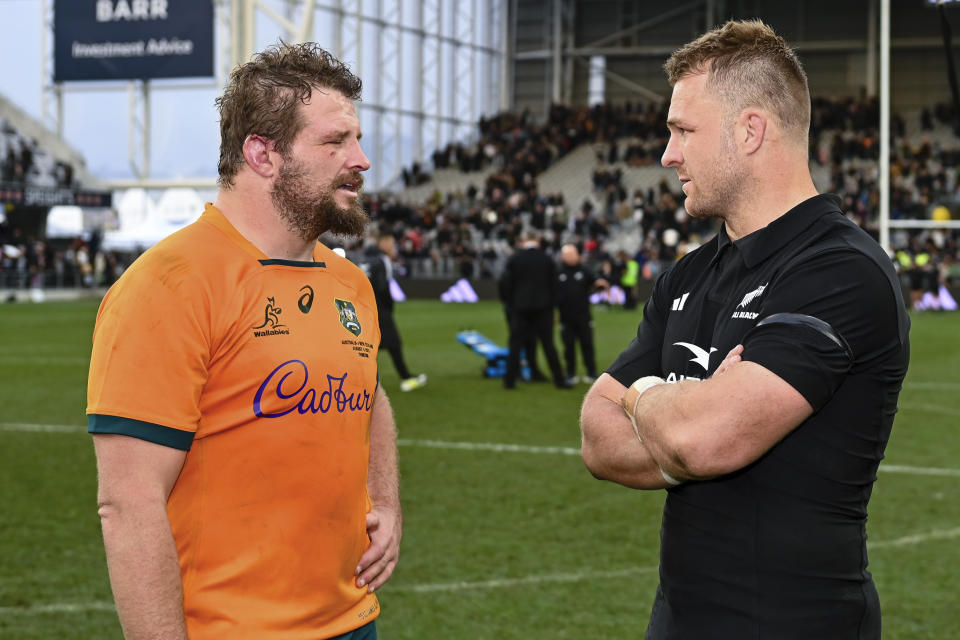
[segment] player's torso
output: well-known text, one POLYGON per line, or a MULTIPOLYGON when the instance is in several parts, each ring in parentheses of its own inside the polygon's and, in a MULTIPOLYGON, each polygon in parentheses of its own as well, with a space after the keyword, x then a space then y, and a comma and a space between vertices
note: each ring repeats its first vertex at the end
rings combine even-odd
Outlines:
POLYGON ((202 416, 198 439, 253 422, 295 421, 310 424, 338 421, 353 414, 369 414, 376 385, 376 358, 379 335, 375 304, 365 279, 343 277, 324 263, 298 263, 271 261, 245 275, 221 341, 212 347, 208 384, 201 399, 202 416))
POLYGON ((353 570, 368 542, 364 517, 370 506, 366 484, 369 458, 370 420, 377 383, 378 324, 373 296, 367 279, 350 264, 346 276, 327 265, 276 261, 253 265, 247 262, 221 282, 237 282, 233 295, 215 291, 210 320, 214 328, 207 382, 199 399, 202 419, 168 506, 183 571, 186 609, 192 626, 213 632, 214 626, 202 626, 212 610, 227 613, 241 627, 279 633, 291 618, 309 617, 318 630, 353 618, 376 604, 374 599, 353 586, 353 570))
POLYGON ((748 270, 742 267, 717 272, 710 270, 695 277, 689 276, 678 279, 664 300, 666 323, 661 355, 663 377, 670 382, 687 379, 704 379, 709 377, 732 348, 741 343, 744 335, 757 323, 764 296, 780 269, 780 261, 753 270, 748 270))

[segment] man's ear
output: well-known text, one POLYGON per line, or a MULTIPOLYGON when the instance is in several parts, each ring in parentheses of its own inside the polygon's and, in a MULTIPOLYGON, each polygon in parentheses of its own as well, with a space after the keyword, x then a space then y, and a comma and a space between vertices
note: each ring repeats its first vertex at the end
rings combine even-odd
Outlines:
POLYGON ((755 153, 761 146, 765 140, 768 133, 767 128, 767 115, 759 110, 748 109, 743 112, 739 120, 737 129, 738 139, 738 146, 748 155, 755 153))
POLYGON ((268 178, 274 176, 278 170, 276 159, 278 156, 274 150, 274 144, 272 140, 255 134, 250 134, 245 140, 243 146, 243 155, 248 166, 256 173, 262 177, 268 178))

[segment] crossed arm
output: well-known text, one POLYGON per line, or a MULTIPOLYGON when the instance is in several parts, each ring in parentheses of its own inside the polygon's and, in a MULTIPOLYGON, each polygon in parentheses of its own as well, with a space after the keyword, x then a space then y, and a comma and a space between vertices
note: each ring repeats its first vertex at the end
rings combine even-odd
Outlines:
POLYGON ((685 381, 648 388, 636 402, 636 391, 626 387, 607 374, 601 375, 586 396, 581 413, 582 453, 585 464, 594 476, 638 489, 656 489, 670 486, 661 471, 678 480, 701 480, 733 472, 758 459, 812 413, 812 408, 803 396, 785 381, 759 364, 740 360, 739 349, 734 349, 712 377, 703 381, 685 381), (636 433, 626 412, 635 407, 636 433))

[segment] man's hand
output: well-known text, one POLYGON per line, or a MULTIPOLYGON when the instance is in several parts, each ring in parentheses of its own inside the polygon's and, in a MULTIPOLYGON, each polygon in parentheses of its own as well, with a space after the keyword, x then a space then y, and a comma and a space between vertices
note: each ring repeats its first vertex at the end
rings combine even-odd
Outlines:
POLYGON ((391 576, 397 563, 402 530, 402 523, 398 513, 388 508, 374 506, 366 517, 367 532, 371 542, 370 546, 360 559, 356 572, 357 578, 356 583, 358 587, 367 586, 368 592, 373 592, 385 583, 391 576))
POLYGON ((715 371, 713 376, 718 376, 725 372, 734 364, 741 361, 741 356, 743 352, 743 345, 737 345, 729 352, 715 371))

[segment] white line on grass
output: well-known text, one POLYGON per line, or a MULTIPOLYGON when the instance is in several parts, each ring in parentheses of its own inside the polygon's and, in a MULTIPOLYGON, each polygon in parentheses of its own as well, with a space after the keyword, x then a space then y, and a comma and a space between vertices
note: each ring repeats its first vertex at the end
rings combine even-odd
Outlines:
POLYGON ((62 433, 85 433, 87 428, 82 426, 67 425, 34 424, 16 423, 0 423, 0 430, 4 431, 25 432, 62 433))
POLYGON ((398 439, 398 445, 403 446, 456 450, 506 452, 541 454, 557 454, 575 456, 579 456, 581 452, 579 448, 555 446, 542 446, 496 443, 464 442, 456 442, 425 439, 398 439))
MULTIPOLYGON (((577 456, 581 453, 579 448, 556 446, 542 446, 498 443, 443 441, 428 439, 398 439, 398 446, 454 450, 499 452, 577 456)), ((56 433, 86 433, 86 426, 13 423, 0 423, 0 431, 56 433)), ((937 476, 960 477, 960 469, 919 467, 904 465, 881 464, 879 468, 880 472, 937 476)))
MULTIPOLYGON (((550 446, 541 446, 475 442, 456 442, 432 440, 404 439, 398 439, 399 446, 457 450, 500 452, 513 452, 539 454, 557 454, 573 456, 579 456, 581 452, 579 448, 550 446)), ((879 471, 891 473, 956 477, 960 477, 960 469, 919 467, 903 465, 880 464, 879 471)))
POLYGON ((960 469, 938 468, 919 467, 902 465, 880 464, 878 471, 892 473, 900 473, 918 475, 946 476, 955 477, 960 477, 960 469))
MULTIPOLYGON (((620 578, 657 572, 657 567, 633 567, 614 571, 596 572, 569 572, 487 580, 483 581, 466 581, 404 585, 389 585, 387 591, 417 593, 451 593, 470 590, 486 590, 534 585, 581 582, 591 580, 620 578)), ((0 618, 16 615, 34 615, 56 613, 77 613, 89 611, 114 611, 113 603, 101 601, 85 603, 61 603, 41 604, 22 607, 0 607, 0 618)), ((896 548, 920 544, 931 540, 960 538, 960 528, 946 530, 934 530, 927 533, 907 536, 891 540, 868 543, 869 550, 896 548)))
POLYGON ((517 578, 508 578, 469 582, 465 581, 446 583, 435 583, 389 586, 389 591, 422 593, 437 592, 451 592, 467 590, 493 589, 518 586, 557 583, 581 582, 587 580, 606 579, 626 577, 640 574, 656 572, 658 567, 637 567, 612 571, 600 572, 576 572, 526 576, 517 578))
POLYGON ((934 390, 955 390, 960 389, 960 382, 945 382, 941 381, 937 382, 928 382, 920 381, 916 382, 906 381, 903 386, 906 388, 925 389, 934 390))
POLYGON ((960 537, 960 528, 945 530, 934 530, 927 533, 907 536, 891 540, 868 543, 868 549, 876 549, 894 547, 900 547, 918 544, 929 540, 944 539, 950 539, 960 537))
POLYGON ((955 408, 941 405, 926 403, 918 403, 910 402, 908 403, 902 403, 898 406, 900 410, 917 411, 940 414, 950 416, 960 416, 960 411, 955 408))
POLYGON ((100 601, 80 603, 58 603, 35 605, 23 607, 0 607, 0 618, 10 615, 32 615, 56 613, 77 613, 89 611, 114 611, 115 607, 112 602, 100 601))

